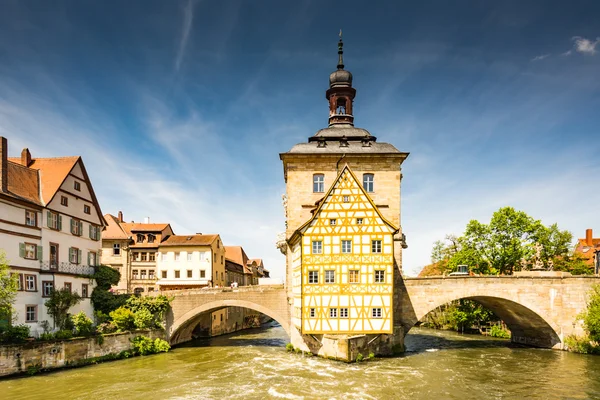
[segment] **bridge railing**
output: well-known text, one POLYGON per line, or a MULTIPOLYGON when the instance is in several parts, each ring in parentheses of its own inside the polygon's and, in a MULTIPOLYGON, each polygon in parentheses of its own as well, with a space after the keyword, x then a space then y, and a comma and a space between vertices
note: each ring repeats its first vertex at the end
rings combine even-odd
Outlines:
POLYGON ((238 286, 237 288, 225 287, 216 287, 197 289, 187 289, 169 290, 155 291, 150 294, 156 295, 161 294, 169 296, 180 294, 193 295, 203 294, 207 294, 249 292, 261 292, 273 290, 283 289, 285 285, 281 284, 279 285, 264 285, 242 286, 238 286))

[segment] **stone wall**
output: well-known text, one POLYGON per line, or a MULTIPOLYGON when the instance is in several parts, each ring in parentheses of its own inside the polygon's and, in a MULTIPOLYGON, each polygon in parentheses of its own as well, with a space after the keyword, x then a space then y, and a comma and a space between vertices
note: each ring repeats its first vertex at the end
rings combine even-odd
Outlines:
POLYGON ((129 333, 112 334, 103 336, 104 341, 100 345, 98 337, 78 338, 66 340, 46 341, 40 342, 36 341, 17 345, 8 345, 0 346, 0 376, 5 376, 23 373, 33 370, 51 370, 79 364, 85 364, 85 360, 120 353, 131 348, 131 339, 139 335, 143 335, 152 338, 165 338, 165 332, 156 330, 154 331, 140 331, 129 333))

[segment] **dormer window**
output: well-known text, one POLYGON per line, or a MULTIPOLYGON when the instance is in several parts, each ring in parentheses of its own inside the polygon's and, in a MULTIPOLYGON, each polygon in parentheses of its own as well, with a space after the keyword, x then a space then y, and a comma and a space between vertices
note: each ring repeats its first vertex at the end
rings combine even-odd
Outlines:
POLYGON ((148 243, 154 243, 155 239, 155 236, 151 234, 149 234, 148 237, 148 243))
POLYGON ((137 234, 137 242, 139 243, 143 243, 143 242, 145 238, 143 234, 137 234))
POLYGON ((374 175, 369 173, 365 174, 363 174, 363 188, 364 188, 366 192, 370 193, 374 192, 374 175))
POLYGON ((322 174, 314 174, 313 177, 313 192, 316 193, 323 193, 324 191, 324 175, 322 174))

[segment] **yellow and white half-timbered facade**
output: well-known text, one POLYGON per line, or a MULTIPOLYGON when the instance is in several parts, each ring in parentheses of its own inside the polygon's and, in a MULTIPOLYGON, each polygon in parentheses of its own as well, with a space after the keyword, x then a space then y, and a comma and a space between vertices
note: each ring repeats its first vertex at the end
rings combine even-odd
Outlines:
POLYGON ((301 226, 289 240, 292 254, 294 311, 293 322, 302 334, 377 334, 393 332, 393 313, 394 235, 399 229, 384 218, 351 169, 346 165, 316 208, 311 219, 301 226))

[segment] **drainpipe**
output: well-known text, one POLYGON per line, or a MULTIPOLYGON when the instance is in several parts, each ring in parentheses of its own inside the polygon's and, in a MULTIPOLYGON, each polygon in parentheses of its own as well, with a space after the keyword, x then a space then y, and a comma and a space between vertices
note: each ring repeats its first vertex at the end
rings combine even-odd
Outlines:
POLYGON ((346 153, 345 152, 337 162, 336 165, 336 172, 339 176, 339 164, 342 160, 343 159, 346 157, 346 153))

